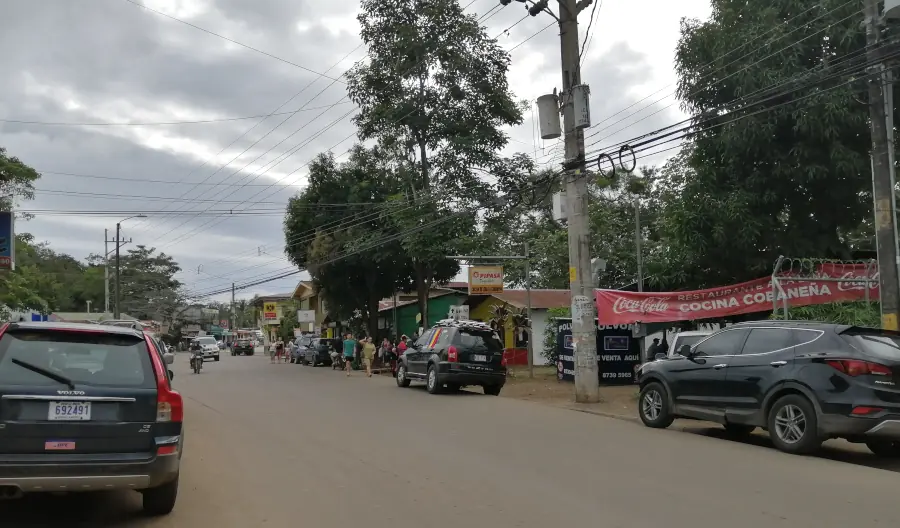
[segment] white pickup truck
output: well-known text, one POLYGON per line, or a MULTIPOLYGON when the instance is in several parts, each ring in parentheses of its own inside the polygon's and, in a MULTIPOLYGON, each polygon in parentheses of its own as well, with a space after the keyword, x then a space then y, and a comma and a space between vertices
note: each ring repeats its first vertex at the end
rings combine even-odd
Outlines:
POLYGON ((700 330, 698 331, 683 331, 675 334, 669 347, 668 353, 668 357, 671 358, 679 354, 680 349, 685 345, 693 346, 701 340, 712 333, 712 331, 706 330, 700 330))

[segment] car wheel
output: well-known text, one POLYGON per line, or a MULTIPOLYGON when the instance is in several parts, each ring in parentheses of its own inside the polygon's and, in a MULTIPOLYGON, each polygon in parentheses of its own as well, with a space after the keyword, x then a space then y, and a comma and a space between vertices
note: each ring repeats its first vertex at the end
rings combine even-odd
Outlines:
POLYGON ((489 395, 497 396, 501 393, 502 386, 498 385, 491 385, 489 386, 484 386, 483 389, 484 394, 489 395))
POLYGON ((653 428, 666 428, 670 426, 675 418, 670 409, 670 404, 667 392, 661 383, 655 382, 648 383, 641 391, 639 398, 639 417, 645 426, 653 428))
POLYGON ((880 439, 866 440, 866 445, 875 455, 886 458, 900 458, 900 442, 896 441, 880 439))
POLYGON ((216 362, 220 361, 220 357, 218 354, 214 356, 214 361, 216 362))
POLYGON ((724 425, 726 434, 730 436, 737 437, 742 437, 749 436, 756 428, 756 426, 746 425, 744 424, 728 423, 724 425))
POLYGON ((775 446, 782 451, 795 454, 806 454, 814 452, 821 446, 822 440, 818 435, 816 411, 810 401, 802 395, 790 394, 780 398, 772 407, 768 416, 768 428, 770 436, 775 446))
POLYGON ((410 380, 407 376, 407 371, 406 366, 401 364, 398 367, 397 371, 396 382, 399 387, 409 387, 410 383, 410 380))
POLYGON ((448 392, 457 392, 461 390, 462 386, 458 384, 448 384, 446 385, 448 392))
POLYGON ((178 476, 172 481, 157 487, 148 489, 142 491, 142 504, 143 510, 146 514, 156 516, 169 514, 173 509, 176 503, 178 488, 178 476))
POLYGON ((440 382, 437 371, 434 365, 429 365, 427 372, 426 385, 427 391, 431 394, 438 394, 442 392, 443 386, 440 382))
POLYGON ((314 356, 311 360, 307 362, 308 365, 312 367, 316 367, 319 364, 318 359, 318 358, 314 356))

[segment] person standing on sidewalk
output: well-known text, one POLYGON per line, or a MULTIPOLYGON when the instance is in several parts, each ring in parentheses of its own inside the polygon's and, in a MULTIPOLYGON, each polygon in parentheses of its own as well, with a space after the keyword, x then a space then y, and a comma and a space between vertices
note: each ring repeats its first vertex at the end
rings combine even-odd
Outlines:
POLYGON ((349 377, 351 373, 352 363, 355 354, 356 342, 353 338, 351 333, 348 332, 343 343, 343 357, 345 364, 346 375, 349 377))
POLYGON ((372 377, 372 363, 374 359, 376 351, 376 348, 371 337, 366 337, 363 343, 362 357, 366 370, 367 377, 372 377))

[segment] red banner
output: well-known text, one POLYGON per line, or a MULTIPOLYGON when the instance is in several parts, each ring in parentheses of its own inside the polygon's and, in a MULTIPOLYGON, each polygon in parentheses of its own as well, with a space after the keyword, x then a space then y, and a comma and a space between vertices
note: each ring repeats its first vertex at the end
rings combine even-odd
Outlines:
MULTIPOLYGON (((595 296, 598 314, 598 324, 605 325, 667 322, 716 318, 772 310, 774 300, 780 308, 786 296, 789 308, 833 302, 865 300, 867 286, 869 290, 869 299, 878 300, 878 283, 852 282, 853 278, 865 279, 870 268, 863 264, 822 264, 810 278, 794 279, 790 275, 778 276, 778 282, 782 291, 775 294, 771 276, 734 285, 703 290, 675 292, 633 292, 614 290, 595 290, 595 296), (848 281, 821 280, 815 279, 852 279, 848 281)), ((878 280, 877 271, 869 277, 878 280)))

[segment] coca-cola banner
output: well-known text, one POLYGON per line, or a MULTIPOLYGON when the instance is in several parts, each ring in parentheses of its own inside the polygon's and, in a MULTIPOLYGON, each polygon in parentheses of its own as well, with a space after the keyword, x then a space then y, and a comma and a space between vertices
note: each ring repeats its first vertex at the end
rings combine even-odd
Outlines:
POLYGON ((864 264, 824 264, 817 266, 817 271, 806 278, 794 278, 787 274, 779 277, 778 282, 784 293, 775 294, 771 276, 734 285, 694 291, 670 292, 633 292, 614 290, 596 290, 595 294, 599 323, 607 325, 628 324, 639 322, 652 323, 708 319, 771 310, 776 297, 780 305, 786 295, 789 307, 795 307, 843 301, 856 301, 866 299, 866 287, 869 291, 868 299, 878 299, 878 282, 852 281, 853 278, 864 279, 867 275, 876 281, 879 275, 864 264), (816 280, 816 278, 846 279, 845 282, 816 280))

